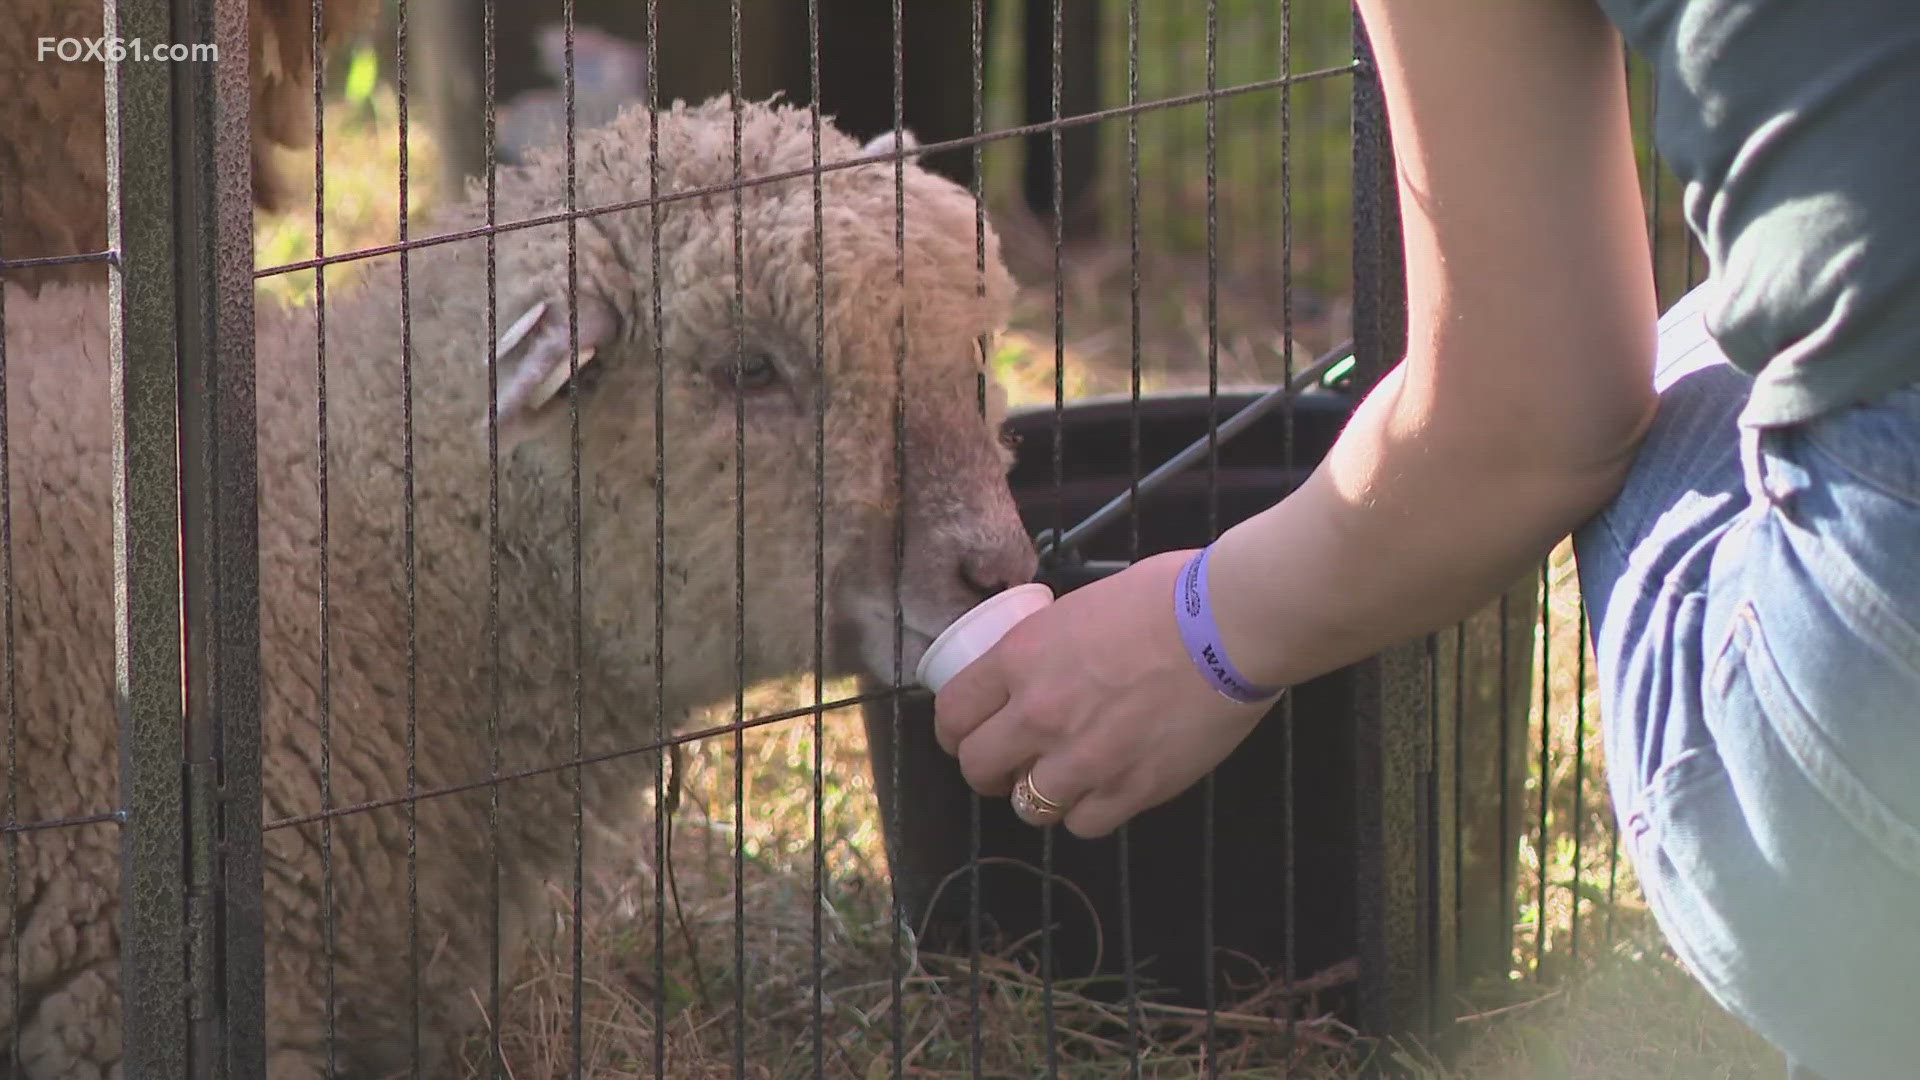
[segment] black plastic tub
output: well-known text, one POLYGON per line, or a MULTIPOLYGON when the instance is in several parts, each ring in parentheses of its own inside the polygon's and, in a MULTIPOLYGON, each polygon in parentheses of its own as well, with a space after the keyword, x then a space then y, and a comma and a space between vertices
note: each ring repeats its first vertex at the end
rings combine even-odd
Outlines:
MULTIPOLYGON (((1211 819, 1211 935, 1215 991, 1222 1003, 1277 978, 1286 970, 1288 908, 1293 922, 1293 974, 1302 978, 1358 953, 1356 918, 1354 679, 1344 670, 1292 689, 1290 761, 1279 707, 1216 772, 1211 819), (1289 776, 1293 823, 1286 820, 1289 776)), ((968 869, 972 850, 970 790, 933 737, 931 698, 922 691, 902 699, 897 792, 889 705, 868 709, 867 726, 895 888, 924 948, 966 953, 977 872, 982 948, 996 950, 1023 939, 1036 956, 1042 919, 1043 834, 1017 820, 1004 799, 982 800, 978 871, 968 869)), ((1269 506, 1299 484, 1331 445, 1354 404, 1345 394, 1316 388, 1274 412, 1220 448, 1217 476, 1202 462, 1140 501, 1139 555, 1203 545, 1210 539, 1209 502, 1217 499, 1217 527, 1223 530, 1269 506)), ((1206 1001, 1208 817, 1201 786, 1131 822, 1128 841, 1131 951, 1143 986, 1161 1000, 1196 1006, 1206 1001)), ((1132 402, 1122 399, 1074 403, 1057 418, 1050 408, 1015 415, 1009 423, 1019 441, 1012 488, 1030 531, 1070 527, 1130 485, 1132 402), (1055 423, 1063 430, 1060 482, 1055 485, 1055 423)), ((1053 829, 1052 956, 1054 978, 1113 977, 1081 992, 1117 998, 1123 990, 1123 901, 1119 839, 1085 841, 1053 829)), ((1211 407, 1205 394, 1156 396, 1140 401, 1140 474, 1147 473, 1259 395, 1224 391, 1211 407)), ((1124 517, 1082 547, 1088 565, 1055 567, 1044 575, 1062 593, 1107 573, 1130 557, 1130 522, 1124 517)))

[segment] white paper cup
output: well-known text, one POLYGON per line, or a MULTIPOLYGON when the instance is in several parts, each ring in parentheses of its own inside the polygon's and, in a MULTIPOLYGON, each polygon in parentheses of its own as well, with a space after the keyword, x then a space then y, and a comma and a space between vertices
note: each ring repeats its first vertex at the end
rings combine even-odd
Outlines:
POLYGON ((917 670, 919 684, 937 693, 948 680, 990 649, 1017 623, 1051 603, 1054 598, 1051 589, 1043 583, 1028 583, 998 593, 960 616, 937 637, 920 660, 917 670))

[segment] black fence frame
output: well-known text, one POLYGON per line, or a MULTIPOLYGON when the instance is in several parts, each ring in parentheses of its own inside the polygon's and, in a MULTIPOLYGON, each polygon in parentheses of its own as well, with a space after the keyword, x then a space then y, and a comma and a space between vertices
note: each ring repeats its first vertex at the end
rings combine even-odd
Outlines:
MULTIPOLYGON (((110 329, 116 412, 114 516, 123 842, 121 942, 124 1069, 129 1076, 259 1076, 265 1071, 261 851, 258 562, 254 432, 252 222, 248 76, 246 64, 166 64, 128 60, 107 64, 110 329)), ((228 57, 247 55, 246 0, 107 0, 105 34, 109 40, 212 42, 228 57)))
MULTIPOLYGON (((7 837, 9 878, 18 883, 17 842, 29 832, 110 824, 121 828, 121 972, 123 1067, 129 1076, 258 1075, 264 1073, 258 611, 253 384, 252 212, 246 67, 121 60, 106 63, 107 250, 7 261, 15 269, 95 262, 107 269, 113 432, 113 546, 120 806, 66 820, 20 822, 16 816, 13 576, 10 485, 0 478, 5 517, 9 768, 7 837)), ((247 55, 245 0, 106 0, 103 33, 107 42, 211 41, 226 55, 247 55)))

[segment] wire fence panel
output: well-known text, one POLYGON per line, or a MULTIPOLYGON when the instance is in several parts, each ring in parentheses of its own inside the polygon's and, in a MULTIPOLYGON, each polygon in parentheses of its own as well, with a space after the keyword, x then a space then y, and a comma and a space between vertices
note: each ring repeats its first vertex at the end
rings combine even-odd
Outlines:
MULTIPOLYGON (((995 145, 1010 146, 1015 139, 1023 143, 1027 151, 1026 177, 1029 195, 1038 168, 1048 182, 1040 208, 1043 251, 1052 265, 1044 279, 1053 288, 1045 324, 1050 326, 1053 347, 1047 350, 1048 396, 1053 403, 1049 418, 1053 436, 1038 461, 1044 461, 1041 469, 1051 469, 1050 489, 1055 493, 1039 505, 1052 505, 1051 514, 1059 528, 1069 524, 1063 513, 1064 463, 1072 453, 1073 439, 1066 432, 1069 403, 1081 396, 1081 389, 1070 385, 1077 375, 1073 370, 1073 342, 1068 338, 1077 316, 1069 311, 1069 271, 1073 268, 1069 236, 1089 227, 1089 221, 1115 221, 1110 213, 1069 214, 1069 177, 1083 159, 1083 148, 1074 148, 1079 135, 1092 135, 1096 123, 1126 119, 1137 130, 1152 115, 1180 108, 1208 117, 1203 134, 1194 140, 1194 150, 1203 150, 1210 165, 1206 170, 1206 221, 1208 222, 1203 266, 1194 281, 1204 283, 1203 317, 1199 320, 1206 333, 1204 348, 1189 350, 1199 359, 1187 368, 1190 373, 1208 372, 1208 412, 1200 429, 1206 434, 1206 514, 1211 522, 1210 533, 1221 528, 1221 445, 1225 436, 1219 429, 1227 408, 1225 397, 1228 381, 1243 382, 1246 370, 1236 368, 1229 376, 1225 353, 1240 347, 1240 342, 1230 342, 1223 317, 1226 299, 1221 287, 1221 266, 1229 251, 1241 248, 1232 240, 1226 218, 1232 215, 1237 230, 1250 203, 1237 197, 1230 205, 1222 197, 1230 160, 1256 161, 1258 156, 1244 152, 1244 146, 1231 155, 1218 123, 1236 95, 1275 92, 1275 98, 1289 95, 1298 87, 1309 88, 1315 81, 1338 78, 1352 71, 1352 65, 1328 65, 1297 77, 1271 67, 1271 56, 1259 60, 1267 65, 1267 78, 1245 79, 1237 74, 1233 86, 1221 79, 1221 63, 1229 51, 1218 38, 1216 7, 1209 19, 1214 24, 1203 54, 1206 81, 1181 87, 1171 100, 1144 100, 1139 88, 1139 73, 1134 74, 1128 105, 1087 113, 1091 106, 1077 106, 1075 102, 1098 100, 1075 95, 1085 93, 1084 76, 1073 72, 1080 61, 1074 51, 1087 49, 1085 35, 1098 32, 1085 23, 1068 23, 1068 6, 1027 5, 1027 53, 1024 62, 1030 84, 1025 89, 1026 112, 1022 122, 995 130, 988 128, 985 77, 989 21, 985 19, 985 5, 973 8, 972 52, 975 52, 975 86, 978 101, 973 110, 970 133, 960 133, 924 146, 916 158, 932 160, 943 150, 963 150, 981 161, 995 145), (1035 75, 1043 75, 1043 110, 1035 110, 1035 75), (1081 107, 1083 115, 1061 116, 1081 107), (1067 37, 1071 26, 1076 37, 1067 37), (1033 150, 1044 150, 1044 154, 1033 154, 1033 150)), ((749 821, 749 761, 747 761, 747 735, 764 725, 767 729, 802 713, 788 708, 749 719, 749 707, 747 707, 747 641, 742 636, 750 607, 758 603, 758 591, 747 579, 747 548, 749 548, 744 502, 747 502, 747 480, 761 466, 747 458, 747 425, 740 398, 733 400, 733 573, 730 575, 735 640, 733 640, 732 721, 685 734, 668 735, 669 718, 659 715, 653 743, 591 754, 579 745, 569 762, 528 763, 519 769, 501 769, 496 760, 484 778, 472 778, 472 780, 450 780, 441 784, 417 784, 413 777, 420 766, 415 763, 415 743, 409 726, 409 738, 407 738, 408 784, 386 796, 369 792, 369 797, 339 804, 336 799, 324 798, 320 810, 283 816, 270 823, 273 828, 295 828, 301 824, 320 823, 323 830, 334 828, 334 823, 383 809, 406 809, 410 822, 423 799, 447 798, 475 788, 491 788, 533 778, 544 773, 576 773, 592 764, 639 751, 655 751, 664 765, 654 792, 657 805, 672 803, 676 799, 678 776, 672 780, 665 775, 672 768, 667 749, 683 746, 693 748, 718 734, 730 737, 730 761, 720 769, 720 776, 732 781, 731 858, 726 895, 732 908, 732 964, 729 972, 733 1001, 726 1024, 732 1028, 733 1037, 728 1050, 734 1068, 746 1068, 749 1028, 755 1026, 756 998, 747 994, 747 975, 756 958, 748 954, 749 910, 749 836, 753 834, 753 822, 749 821)), ((732 178, 680 190, 656 191, 654 183, 635 198, 602 198, 597 206, 589 206, 590 200, 564 199, 564 207, 522 215, 515 221, 494 214, 491 201, 484 226, 422 231, 417 237, 403 225, 392 242, 364 245, 344 252, 326 252, 318 243, 309 257, 286 259, 259 271, 264 279, 396 255, 423 254, 440 247, 483 238, 489 247, 521 232, 560 227, 576 232, 576 222, 582 229, 592 222, 629 212, 644 211, 655 224, 653 246, 659 246, 659 218, 662 213, 684 213, 690 204, 710 204, 711 199, 717 196, 733 208, 733 267, 732 326, 728 334, 732 337, 735 378, 744 376, 747 338, 743 309, 748 306, 742 278, 744 235, 741 218, 749 200, 756 200, 758 188, 805 178, 816 189, 838 169, 849 167, 847 161, 813 161, 804 169, 761 169, 760 175, 752 175, 736 160, 732 178)), ((1215 972, 1216 945, 1223 945, 1225 938, 1221 938, 1226 931, 1215 926, 1215 908, 1224 887, 1219 880, 1213 842, 1201 844, 1200 859, 1195 865, 1204 885, 1198 896, 1187 896, 1181 917, 1198 927, 1198 939, 1189 952, 1195 969, 1193 986, 1200 992, 1200 1021, 1204 1030, 1202 1054, 1213 1062, 1210 1068, 1218 1068, 1215 1040, 1219 1037, 1215 1015, 1221 1006, 1221 986, 1215 972)), ((891 903, 895 917, 887 920, 887 938, 890 938, 886 985, 888 1023, 884 1027, 889 1042, 889 1068, 905 1070, 918 1037, 908 1021, 910 989, 921 978, 922 950, 926 946, 908 915, 914 911, 910 887, 891 903)), ((570 1015, 564 1024, 566 1048, 561 1064, 564 1070, 582 1070, 584 1053, 586 1054, 582 968, 585 961, 584 926, 592 919, 584 907, 590 900, 584 883, 584 852, 576 823, 576 844, 572 855, 572 893, 564 938, 570 942, 570 956, 563 960, 568 985, 563 1013, 570 1015)), ((827 793, 821 787, 824 759, 820 742, 824 742, 824 726, 818 726, 814 745, 814 798, 812 812, 816 892, 814 892, 817 928, 814 930, 814 1043, 822 1061, 827 1057, 822 936, 826 934, 826 911, 828 911, 825 822, 822 804, 827 793)), ((559 100, 561 100, 561 128, 555 141, 568 161, 568 192, 572 192, 572 169, 574 169, 574 143, 579 134, 574 124, 586 95, 577 51, 589 35, 571 6, 560 6, 562 34, 559 40, 559 100)), ((1041 1033, 1044 1041, 1044 1060, 1049 1068, 1060 1068, 1062 1017, 1057 1013, 1058 991, 1064 989, 1060 970, 1063 955, 1056 946, 1061 943, 1057 933, 1044 929, 1039 939, 1039 1003, 1041 1003, 1041 1033)), ((965 864, 975 886, 970 897, 971 918, 966 920, 973 940, 972 959, 970 959, 973 987, 983 983, 983 961, 994 959, 983 954, 982 922, 991 922, 981 908, 981 891, 978 887, 982 867, 990 867, 996 857, 987 851, 981 812, 1004 814, 1004 807, 983 807, 977 799, 968 798, 972 850, 965 864)), ((911 698, 901 698, 898 688, 884 690, 871 696, 887 716, 887 723, 870 727, 876 761, 876 780, 899 790, 903 787, 902 725, 918 723, 911 717, 899 720, 901 707, 911 698)), ((587 466, 580 431, 584 415, 572 379, 579 369, 568 369, 568 423, 572 425, 572 481, 573 501, 566 531, 577 549, 572 560, 573 597, 592 587, 579 554, 580 536, 589 529, 580 506, 580 484, 582 484, 582 469, 587 466)), ((669 981, 662 959, 669 939, 667 920, 671 880, 662 880, 670 873, 672 822, 658 819, 655 827, 655 872, 659 872, 652 937, 655 938, 655 972, 657 972, 657 1004, 662 1011, 667 1008, 665 983, 669 981)), ((1059 861, 1076 844, 1054 833, 1039 837, 1039 890, 1040 926, 1049 926, 1062 913, 1062 902, 1069 898, 1062 886, 1066 867, 1059 861)), ((903 326, 895 328, 895 402, 893 412, 893 478, 905 485, 911 468, 907 466, 915 449, 904 426, 905 407, 899 396, 906 381, 906 333, 903 326)), ((909 29, 906 29, 906 9, 891 11, 891 98, 893 98, 893 115, 888 119, 894 133, 905 133, 909 29)), ((1145 456, 1139 446, 1140 398, 1148 390, 1141 357, 1165 352, 1143 341, 1136 326, 1130 340, 1128 369, 1134 469, 1130 469, 1135 486, 1139 486, 1145 456)), ((745 87, 750 51, 743 39, 748 28, 739 18, 739 12, 730 13, 727 41, 721 56, 726 56, 726 70, 735 90, 745 87)), ((902 181, 906 177, 906 156, 892 160, 895 175, 895 264, 903 276, 906 263, 906 202, 902 198, 902 181)), ((665 460, 674 450, 663 434, 668 421, 661 403, 655 436, 661 441, 655 454, 655 470, 661 479, 657 491, 657 523, 664 530, 671 508, 664 492, 665 460)), ((482 45, 485 58, 488 90, 482 94, 491 114, 495 96, 494 51, 499 46, 499 27, 493 21, 492 9, 482 22, 482 45)), ((910 856, 904 837, 911 830, 901 821, 899 801, 880 800, 891 808, 882 813, 893 851, 888 854, 897 859, 910 856)), ((425 857, 433 836, 409 823, 409 882, 412 882, 416 863, 425 857)), ((1133 889, 1121 888, 1116 901, 1122 906, 1117 921, 1127 941, 1134 935, 1140 919, 1132 912, 1133 889)), ((410 322, 404 307, 423 284, 407 287, 404 270, 398 290, 401 297, 401 363, 406 364, 405 357, 412 355, 406 343, 410 322)), ((667 67, 662 52, 671 45, 662 41, 659 48, 660 67, 648 67, 646 96, 652 103, 648 110, 660 110, 660 78, 667 67)), ((830 711, 819 657, 814 664, 814 705, 809 714, 822 719, 830 711)), ((669 638, 664 596, 657 596, 657 651, 665 655, 677 647, 669 638)), ((1135 307, 1135 323, 1140 323, 1140 307, 1142 307, 1142 268, 1138 249, 1127 261, 1133 281, 1133 307, 1135 307)), ((825 36, 815 31, 808 36, 813 54, 808 61, 808 77, 820 91, 820 37, 831 37, 831 26, 825 36)), ((816 513, 820 516, 819 534, 826 534, 826 503, 829 489, 824 473, 815 473, 816 513)), ((814 591, 821 606, 819 638, 826 636, 826 588, 824 563, 815 569, 814 591)), ((506 1006, 499 986, 502 977, 496 964, 488 988, 488 1014, 497 1015, 506 1006)), ((1130 991, 1124 995, 1138 1018, 1142 999, 1142 986, 1132 986, 1137 976, 1135 965, 1124 965, 1130 991)), ((420 913, 409 898, 409 953, 415 953, 424 930, 418 923, 420 913)), ((1137 872, 1137 856, 1129 854, 1102 860, 1124 877, 1137 872)), ((891 564, 898 574, 906 558, 903 522, 895 523, 895 552, 891 564)), ((828 317, 826 317, 824 293, 815 305, 820 320, 815 342, 824 351, 824 338, 828 336, 828 317)), ((497 608, 498 577, 505 577, 514 568, 494 560, 489 595, 497 608)), ((1278 349, 1281 372, 1285 381, 1293 375, 1294 356, 1290 344, 1278 349)), ((658 1027, 653 1041, 655 1068, 668 1068, 666 1057, 669 1055, 658 1027)), ((986 1056, 979 1026, 973 1026, 972 1059, 976 1069, 986 1056)), ((1212 807, 1200 807, 1198 821, 1205 836, 1213 836, 1215 812, 1212 807)), ((670 574, 664 531, 656 544, 660 578, 670 574)), ((973 190, 983 192, 988 185, 980 177, 994 170, 984 160, 976 164, 973 190)), ((659 12, 649 5, 648 39, 660 42, 659 12)), ((499 1028, 494 1028, 489 1053, 498 1066, 503 1053, 499 1028)), ((985 269, 985 217, 979 217, 978 252, 981 269, 985 269)), ((895 651, 899 652, 900 619, 899 585, 895 586, 895 651)), ((1292 880, 1292 844, 1284 844, 1284 878, 1292 880)), ((1126 1032, 1129 1040, 1139 1046, 1144 1020, 1137 1020, 1126 1032)), ((1138 11, 1129 12, 1129 27, 1137 39, 1144 20, 1138 11)), ((574 276, 572 247, 568 250, 568 296, 574 296, 574 276)), ((824 255, 816 249, 816 275, 822 279, 829 274, 824 255)), ((890 679, 893 684, 904 682, 904 671, 896 654, 890 679)), ((1139 509, 1133 509, 1133 552, 1139 552, 1139 509)), ((573 696, 576 696, 576 745, 581 694, 577 662, 573 696)), ((406 445, 413 443, 413 434, 408 434, 410 418, 401 410, 401 427, 406 445)), ((397 42, 404 40, 409 21, 401 19, 392 32, 397 42)), ((413 596, 413 584, 411 584, 411 555, 401 552, 409 580, 406 596, 413 596)), ((495 120, 486 120, 488 156, 491 156, 495 120)), ((573 624, 574 650, 581 649, 578 614, 573 624)), ((1129 50, 1136 68, 1140 63, 1140 44, 1136 41, 1129 50)), ((1155 859, 1160 844, 1142 849, 1145 859, 1155 859)), ((574 788, 576 822, 580 821, 580 788, 574 788)), ((1292 319, 1292 294, 1286 289, 1286 319, 1292 319)), ((499 474, 489 480, 494 500, 498 498, 499 474)), ((1286 938, 1292 938, 1292 910, 1286 915, 1286 938)), ((820 23, 818 8, 810 8, 810 26, 820 23)), ((1140 213, 1133 215, 1131 230, 1139 237, 1140 213)), ((1271 200, 1263 202, 1261 212, 1273 219, 1271 200)), ((902 487, 898 501, 904 505, 913 495, 902 487)), ((496 793, 490 813, 499 829, 496 793)), ((738 113, 734 112, 735 142, 733 152, 740 154, 737 142, 738 113)), ((1139 165, 1130 168, 1135 186, 1139 186, 1139 165)), ((1285 417, 1286 438, 1292 438, 1292 419, 1285 417)), ((411 44, 397 44, 396 53, 411 52, 411 44)), ((663 295, 657 290, 650 299, 659 308, 663 295)), ((1112 71, 1112 63, 1094 65, 1096 71, 1112 71)), ((492 159, 485 165, 492 191, 492 159)), ((491 502, 490 528, 495 528, 492 515, 500 512, 491 502)), ((824 559, 826 540, 820 540, 820 559, 824 559)), ((409 976, 409 986, 416 986, 419 974, 409 976)), ((490 256, 490 295, 493 289, 492 256, 490 256)), ((489 313, 490 331, 499 332, 489 313)), ((816 454, 824 454, 824 435, 816 454)), ((323 502, 332 502, 330 492, 323 494, 323 502)), ((1135 133, 1133 144, 1139 149, 1140 136, 1135 133)), ((659 313, 655 315, 655 332, 659 332, 659 313)), ((570 346, 578 346, 580 338, 570 338, 570 346)), ((1235 177, 1235 184, 1246 184, 1244 177, 1235 177)), ((895 874, 895 888, 901 888, 899 874, 895 874)), ((1287 218, 1293 209, 1285 208, 1280 213, 1287 218)), ((497 454, 497 446, 490 444, 490 454, 497 454)), ((1075 10, 1076 20, 1087 8, 1075 10)), ((430 482, 424 475, 419 479, 420 485, 430 482)), ((324 192, 317 192, 319 202, 324 202, 324 192)), ((421 43, 422 55, 431 44, 421 43)), ((578 327, 570 325, 571 334, 578 334, 578 327)), ((405 115, 403 100, 399 104, 401 115, 405 115)), ((1319 373, 1325 373, 1327 365, 1317 367, 1319 373)), ((1292 819, 1292 811, 1284 811, 1284 817, 1292 819)), ((1102 21, 1102 27, 1112 27, 1110 21, 1102 21)), ((335 903, 323 905, 331 912, 335 903)), ((490 425, 498 419, 490 413, 490 425)), ((1281 271, 1282 281, 1290 271, 1281 271)), ((894 283, 904 287, 904 278, 894 283)), ((417 1047, 408 1056, 417 1057, 417 1047)), ((821 416, 822 431, 827 417, 821 416)), ((1290 121, 1282 124, 1290 132, 1290 121)), ((816 236, 816 248, 820 248, 820 238, 816 236)), ((409 646, 409 658, 416 646, 409 646)), ((1162 169, 1171 167, 1162 160, 1162 169)), ((489 389, 497 392, 497 382, 489 389)), ((652 258, 660 259, 659 249, 652 258)), ((401 164, 408 158, 401 153, 401 164)), ((1007 72, 1010 67, 995 67, 1007 72)), ((1288 1006, 1288 1021, 1293 1020, 1288 1006)), ((405 196, 401 196, 401 202, 405 202, 405 196)), ((977 209, 977 213, 983 213, 983 209, 977 209)), ((1079 995, 1073 995, 1073 999, 1079 999, 1079 995)))
MULTIPOLYGON (((55 804, 38 793, 31 729, 44 602, 13 562, 19 448, 0 439, 0 573, 6 587, 9 1051, 23 1073, 37 979, 20 940, 41 881, 40 836, 120 831, 121 998, 126 1075, 259 1076, 282 1051, 329 1075, 1072 1075, 1091 1064, 1136 1076, 1304 1068, 1372 1033, 1444 1037, 1476 985, 1557 976, 1611 943, 1630 894, 1599 766, 1584 609, 1566 552, 1463 624, 1289 691, 1244 747, 1193 790, 1098 842, 1022 825, 1003 800, 977 797, 938 745, 912 663, 955 603, 1002 587, 937 545, 994 528, 981 495, 948 491, 1003 413, 1013 465, 990 495, 1057 594, 1090 584, 1152 554, 1202 545, 1297 487, 1407 341, 1392 139, 1363 28, 1346 3, 775 0, 548 0, 293 4, 313 77, 296 110, 312 123, 311 185, 291 211, 260 212, 250 64, 108 66, 111 251, 6 259, 9 274, 101 262, 112 342, 114 631, 120 796, 55 804), (926 328, 1005 299, 1004 325, 965 327, 966 349, 926 328), (330 27, 357 11, 368 23, 341 49, 330 27), (793 110, 766 142, 775 90, 793 110), (969 406, 929 420, 929 399, 969 406)), ((224 58, 263 48, 248 0, 124 0, 106 5, 110 36, 217 42, 224 58)), ((1696 278, 1670 184, 1648 154, 1649 223, 1663 301, 1696 278)))

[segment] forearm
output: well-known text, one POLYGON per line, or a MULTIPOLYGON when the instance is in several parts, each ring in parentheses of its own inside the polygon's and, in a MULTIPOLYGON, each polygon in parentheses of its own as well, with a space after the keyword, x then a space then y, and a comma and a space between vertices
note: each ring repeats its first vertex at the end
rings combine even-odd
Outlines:
POLYGON ((1618 38, 1588 0, 1488 4, 1481 0, 1359 0, 1372 37, 1393 130, 1407 268, 1408 348, 1405 361, 1371 393, 1319 468, 1298 492, 1222 537, 1209 568, 1211 592, 1225 648, 1245 676, 1272 685, 1292 684, 1463 617, 1514 581, 1616 491, 1655 407, 1651 378, 1655 309, 1618 38))
POLYGON ((1405 367, 1398 369, 1368 398, 1320 468, 1288 499, 1225 533, 1215 546, 1209 569, 1213 605, 1227 652, 1248 678, 1265 685, 1293 685, 1469 615, 1510 585, 1616 493, 1644 424, 1623 430, 1614 446, 1577 466, 1543 461, 1533 448, 1511 445, 1497 435, 1437 429, 1422 404, 1404 390, 1405 367))

